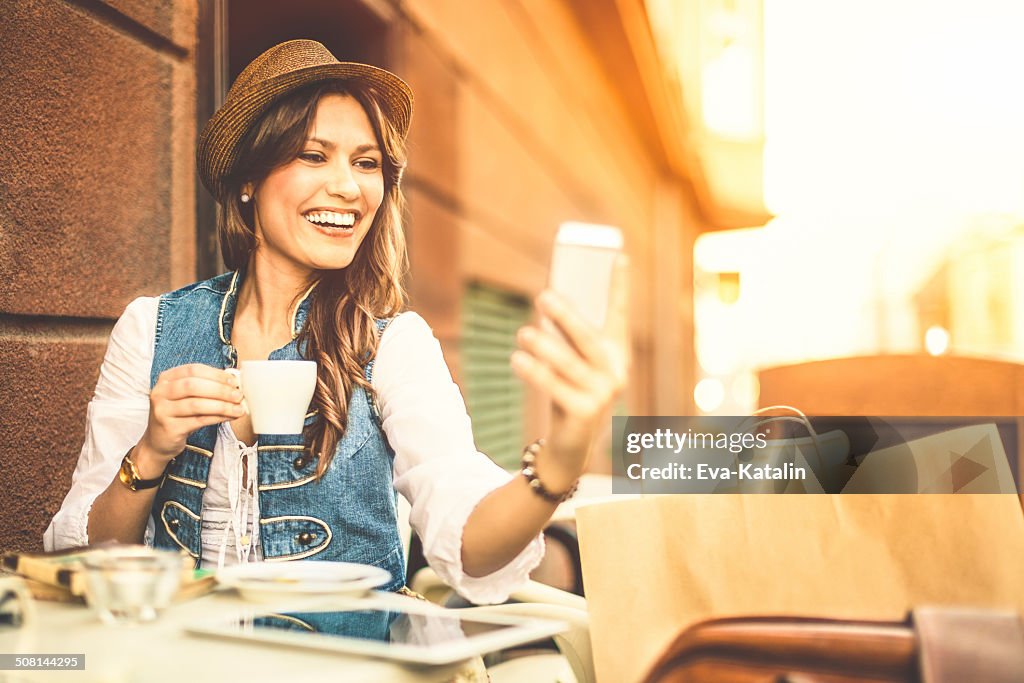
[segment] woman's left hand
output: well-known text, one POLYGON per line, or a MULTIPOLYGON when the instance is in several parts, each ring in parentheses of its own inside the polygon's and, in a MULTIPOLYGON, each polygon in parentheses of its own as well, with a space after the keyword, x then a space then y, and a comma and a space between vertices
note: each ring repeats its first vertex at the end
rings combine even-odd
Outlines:
POLYGON ((539 311, 557 327, 558 332, 547 326, 523 326, 516 337, 520 347, 512 356, 512 366, 517 375, 530 385, 550 396, 552 403, 551 418, 544 453, 538 457, 538 476, 549 491, 559 493, 568 489, 584 470, 592 442, 609 418, 614 400, 625 385, 628 370, 629 344, 627 321, 628 293, 628 259, 621 254, 616 262, 611 282, 610 300, 604 329, 600 331, 582 319, 563 298, 548 289, 536 299, 539 311))

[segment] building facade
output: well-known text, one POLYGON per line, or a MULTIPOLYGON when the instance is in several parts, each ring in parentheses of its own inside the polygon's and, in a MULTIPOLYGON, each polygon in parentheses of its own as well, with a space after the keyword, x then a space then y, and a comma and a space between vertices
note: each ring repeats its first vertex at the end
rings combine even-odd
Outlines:
MULTIPOLYGON (((642 85, 647 67, 635 28, 644 4, 625 0, 574 1, 522 0, 305 0, 301 2, 178 0, 148 3, 125 0, 25 0, 0 5, 0 34, 5 56, 0 73, 0 279, 0 375, 3 379, 0 424, 7 447, 0 455, 0 550, 34 550, 68 487, 82 442, 87 409, 112 325, 134 297, 161 293, 220 271, 213 226, 213 203, 194 175, 194 147, 199 131, 245 63, 274 43, 301 36, 321 40, 342 60, 366 61, 391 69, 408 81, 417 95, 406 178, 411 304, 433 327, 455 377, 465 387, 479 370, 468 362, 483 335, 469 321, 492 297, 528 319, 531 299, 545 284, 554 232, 568 219, 621 226, 631 258, 632 374, 623 410, 636 414, 681 414, 690 410, 692 382, 692 244, 703 223, 691 179, 670 160, 686 150, 669 150, 657 122, 664 115, 642 85)), ((544 402, 527 393, 523 411, 506 417, 487 401, 487 387, 505 387, 512 381, 499 358, 493 383, 484 376, 468 407, 495 423, 515 421, 513 434, 531 440, 544 429, 544 402)))

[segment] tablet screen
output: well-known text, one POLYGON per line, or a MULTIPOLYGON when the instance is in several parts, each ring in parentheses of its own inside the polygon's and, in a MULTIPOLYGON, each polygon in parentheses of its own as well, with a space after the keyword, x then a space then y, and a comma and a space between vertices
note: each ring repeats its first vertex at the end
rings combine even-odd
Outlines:
POLYGON ((241 630, 303 632, 335 637, 352 638, 379 643, 420 647, 432 647, 465 640, 470 637, 510 629, 508 624, 483 622, 446 614, 421 614, 374 609, 348 611, 300 612, 261 615, 250 619, 238 620, 241 630))
POLYGON ((196 634, 290 645, 431 664, 451 662, 547 637, 568 630, 568 625, 559 621, 504 615, 462 615, 459 611, 411 604, 407 606, 376 605, 372 606, 340 605, 333 609, 283 611, 279 613, 257 612, 229 620, 211 620, 188 626, 189 631, 196 634))

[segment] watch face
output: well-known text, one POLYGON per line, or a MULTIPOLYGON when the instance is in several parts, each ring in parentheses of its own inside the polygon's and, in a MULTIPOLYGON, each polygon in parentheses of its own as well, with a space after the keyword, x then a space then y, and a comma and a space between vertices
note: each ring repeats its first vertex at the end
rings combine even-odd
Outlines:
POLYGON ((133 491, 137 489, 135 486, 137 479, 135 475, 134 470, 130 461, 127 456, 122 461, 118 474, 120 481, 133 491))
POLYGON ((123 484, 133 491, 137 491, 145 489, 154 488, 162 484, 164 480, 163 475, 149 480, 142 479, 130 457, 130 453, 123 458, 118 474, 118 477, 123 484))

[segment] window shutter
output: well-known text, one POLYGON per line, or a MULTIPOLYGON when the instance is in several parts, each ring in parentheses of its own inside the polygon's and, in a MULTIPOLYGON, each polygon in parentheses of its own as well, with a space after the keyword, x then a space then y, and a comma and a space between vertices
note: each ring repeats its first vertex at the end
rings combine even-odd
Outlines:
POLYGON ((520 296, 484 285, 473 283, 467 289, 463 307, 462 366, 467 402, 477 448, 503 467, 510 470, 518 469, 522 449, 525 444, 523 434, 523 385, 510 368, 509 357, 516 348, 515 335, 518 329, 530 320, 531 310, 528 300, 520 296))

